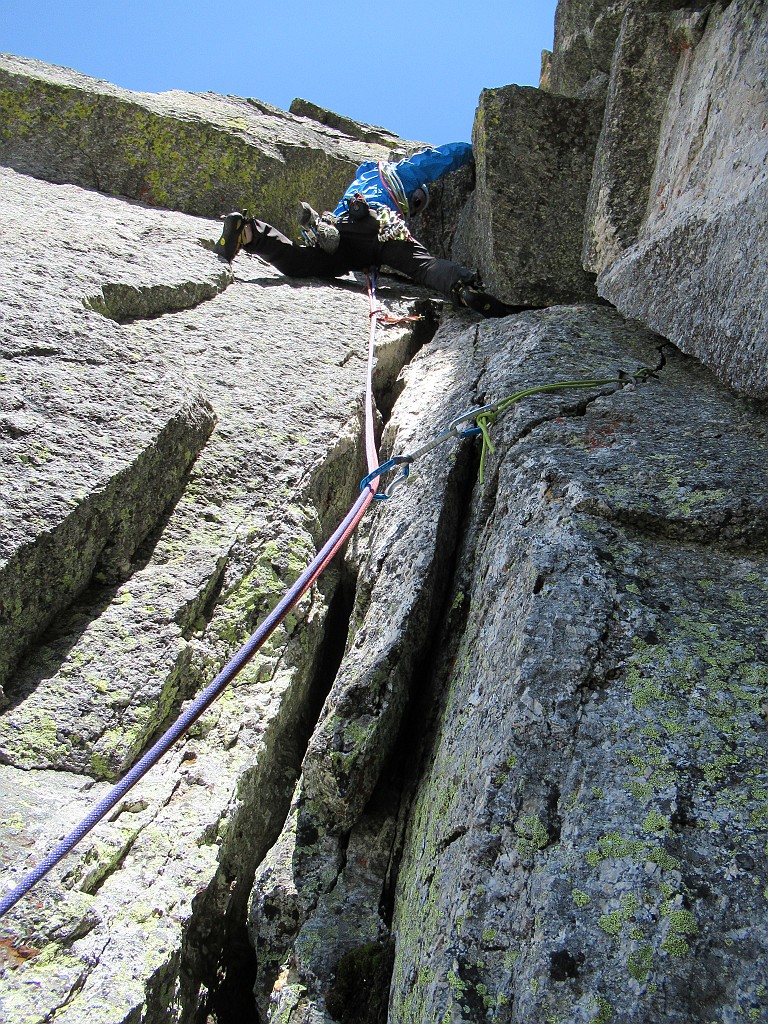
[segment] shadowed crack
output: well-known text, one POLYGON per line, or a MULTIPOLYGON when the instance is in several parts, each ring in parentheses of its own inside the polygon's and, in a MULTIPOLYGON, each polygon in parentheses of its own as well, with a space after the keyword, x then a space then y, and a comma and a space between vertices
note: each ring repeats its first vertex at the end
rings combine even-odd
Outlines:
POLYGON ((76 503, 69 514, 29 543, 19 546, 0 568, 0 684, 8 678, 26 649, 93 584, 114 584, 128 577, 134 553, 169 507, 175 504, 187 481, 189 471, 215 425, 214 411, 206 401, 197 398, 177 410, 155 437, 138 452, 134 460, 76 503))
POLYGON ((85 307, 121 324, 130 323, 137 320, 152 319, 168 314, 194 308, 204 302, 214 298, 226 289, 233 279, 231 271, 223 268, 216 281, 190 281, 175 285, 151 285, 141 286, 119 283, 107 283, 102 286, 100 294, 84 298, 83 303, 85 307))
MULTIPOLYGON (((228 825, 227 842, 236 835, 249 835, 247 848, 220 852, 221 876, 201 898, 185 947, 182 964, 186 1002, 200 1006, 195 1021, 256 1021, 253 988, 256 977, 256 959, 246 928, 247 905, 256 868, 280 837, 304 755, 344 656, 357 588, 362 582, 354 577, 351 564, 345 562, 335 574, 322 641, 314 660, 313 677, 293 709, 289 708, 269 739, 273 752, 259 762, 267 767, 240 786, 241 807, 237 824, 228 825), (200 990, 208 994, 199 1001, 200 990)), ((381 355, 374 383, 375 401, 383 419, 387 420, 397 397, 400 371, 433 336, 437 325, 428 302, 421 321, 381 355)), ((350 468, 362 456, 346 444, 329 456, 328 464, 317 468, 307 485, 325 530, 330 528, 331 502, 325 491, 332 482, 351 477, 350 468)), ((343 857, 335 883, 344 872, 343 857)), ((290 646, 281 660, 289 657, 290 646)))

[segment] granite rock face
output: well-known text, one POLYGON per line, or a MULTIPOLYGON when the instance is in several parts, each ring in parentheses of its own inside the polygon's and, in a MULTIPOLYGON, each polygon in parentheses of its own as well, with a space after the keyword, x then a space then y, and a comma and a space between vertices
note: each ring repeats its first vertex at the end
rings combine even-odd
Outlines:
MULTIPOLYGON (((185 702, 211 680, 300 571, 351 502, 361 476, 360 400, 368 308, 361 281, 332 289, 287 281, 256 260, 241 258, 233 275, 204 245, 219 234, 217 223, 144 208, 67 185, 55 186, 2 170, 3 236, 24 232, 24 250, 2 249, 2 274, 12 291, 4 298, 2 327, 3 465, 3 559, 0 583, 6 706, 0 720, 0 825, 4 891, 76 824, 185 702), (95 310, 106 293, 111 317, 95 310)), ((222 964, 222 949, 244 932, 245 905, 255 866, 283 824, 304 747, 324 691, 322 653, 336 613, 339 570, 301 602, 224 697, 161 764, 64 863, 2 922, 3 978, 0 1015, 5 1020, 107 1021, 192 1019, 241 968, 222 964)), ((383 341, 376 386, 385 394, 407 353, 411 331, 394 328, 383 341)), ((406 306, 384 288, 394 312, 406 306)))
POLYGON ((603 87, 615 63, 615 48, 626 14, 632 18, 654 13, 662 14, 683 10, 696 11, 712 6, 705 0, 645 0, 641 3, 631 0, 558 0, 554 29, 554 47, 552 55, 546 60, 549 67, 546 88, 553 92, 571 96, 586 95, 603 87))
MULTIPOLYGON (((383 275, 377 300, 388 311, 422 318, 381 328, 374 383, 382 458, 409 453, 442 436, 387 501, 375 503, 348 547, 208 712, 72 854, 0 922, 0 1018, 20 1024, 385 1024, 629 1024, 638 1020, 735 1024, 767 1015, 766 710, 768 699, 768 433, 764 324, 765 124, 753 120, 764 95, 766 12, 753 0, 707 5, 562 2, 547 92, 513 87, 483 92, 475 132, 476 168, 444 181, 422 223, 431 248, 479 266, 489 286, 510 301, 551 307, 486 322, 383 275), (524 391, 480 436, 445 429, 458 415, 524 391), (599 303, 582 248, 618 307, 599 303)), ((0 641, 0 884, 5 891, 54 847, 245 642, 352 504, 364 471, 360 411, 369 316, 363 280, 295 281, 242 254, 231 269, 211 254, 218 223, 0 168, 1 233, 22 242, 0 250, 0 641)), ((4 150, 36 176, 85 173, 88 134, 103 122, 140 138, 140 169, 118 151, 84 184, 111 192, 182 152, 187 130, 256 161, 280 217, 292 146, 348 169, 372 150, 335 127, 249 101, 175 94, 142 98, 70 73, 4 57, 0 101, 41 130, 39 146, 4 150)), ((162 200, 183 207, 216 193, 202 178, 162 200)))
MULTIPOLYGON (((396 947, 390 1021, 724 1021, 765 1012, 765 872, 762 775, 766 753, 764 706, 768 669, 766 634, 766 412, 728 394, 702 368, 664 347, 657 379, 607 396, 587 395, 582 405, 563 397, 526 402, 500 426, 485 485, 476 489, 451 600, 462 622, 447 620, 437 668, 440 718, 409 820, 392 924, 396 947)), ((489 329, 488 360, 478 387, 491 399, 542 379, 577 377, 584 364, 603 373, 656 359, 654 337, 605 310, 561 310, 489 329)))
MULTIPOLYGON (((718 3, 710 9, 702 37, 683 38, 663 121, 648 194, 648 202, 635 243, 601 264, 597 290, 628 316, 641 320, 714 369, 729 384, 752 395, 768 394, 768 291, 765 284, 768 229, 768 141, 765 68, 768 61, 768 12, 761 0, 736 0, 727 6, 718 3)), ((628 149, 618 138, 613 148, 609 141, 607 160, 615 161, 617 152, 628 149)), ((604 235, 606 226, 620 236, 621 226, 612 218, 597 231, 604 235)), ((632 194, 632 180, 611 191, 632 194)))
POLYGON ((472 135, 476 169, 476 189, 462 212, 452 252, 454 258, 479 269, 485 286, 504 300, 515 305, 544 305, 596 297, 593 275, 583 270, 581 263, 584 210, 590 184, 592 166, 602 111, 594 101, 563 97, 528 88, 513 86, 482 92, 472 135))
POLYGON ((612 65, 602 130, 598 143, 585 223, 584 267, 597 273, 611 263, 636 240, 647 208, 663 118, 681 52, 694 46, 700 34, 704 15, 679 12, 668 14, 630 9, 623 20, 612 65))
POLYGON ((559 0, 555 16, 554 35, 554 47, 549 74, 548 87, 552 92, 575 97, 591 82, 607 75, 610 70, 614 48, 624 13, 631 0, 559 0))
POLYGON ((461 219, 462 211, 469 202, 475 188, 475 166, 473 162, 432 184, 429 188, 430 201, 425 210, 410 220, 409 225, 412 232, 432 254, 440 258, 451 259, 458 226, 461 219))
POLYGON ((207 227, 182 217, 156 217, 150 212, 133 213, 122 203, 95 202, 76 190, 43 186, 7 170, 1 170, 0 205, 4 237, 19 240, 0 254, 1 273, 9 291, 0 328, 0 357, 3 362, 0 455, 3 465, 3 523, 0 538, 0 586, 3 615, 0 624, 0 687, 5 682, 27 645, 96 578, 104 585, 118 581, 145 538, 152 532, 182 491, 187 473, 214 426, 215 416, 201 389, 177 366, 123 347, 116 321, 152 316, 164 309, 192 308, 222 292, 232 275, 198 245, 207 227), (130 246, 133 260, 124 258, 130 246))
POLYGON ((306 198, 321 209, 333 209, 361 160, 386 159, 391 146, 376 139, 364 142, 317 121, 288 113, 256 100, 227 96, 173 92, 154 94, 131 92, 67 69, 7 55, 0 58, 0 164, 52 182, 68 182, 107 193, 128 197, 146 204, 212 218, 246 206, 285 231, 293 230, 297 203, 306 198))

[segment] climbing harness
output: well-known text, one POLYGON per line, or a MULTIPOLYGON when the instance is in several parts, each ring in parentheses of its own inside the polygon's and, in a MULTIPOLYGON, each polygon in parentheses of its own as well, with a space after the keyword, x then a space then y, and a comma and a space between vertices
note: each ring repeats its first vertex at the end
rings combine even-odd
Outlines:
MULTIPOLYGON (((194 724, 245 666, 318 578, 354 531, 372 502, 379 485, 378 478, 374 477, 370 485, 363 490, 343 520, 313 560, 248 640, 216 677, 195 699, 163 735, 111 791, 105 796, 64 840, 12 890, 0 899, 0 919, 14 906, 74 848, 115 806, 194 724)), ((365 395, 365 444, 367 464, 371 474, 379 467, 374 431, 372 379, 373 373, 376 327, 380 310, 376 308, 375 275, 373 269, 368 276, 369 318, 369 332, 365 395)))
POLYGON ((614 378, 558 382, 528 388, 496 401, 464 413, 452 420, 444 430, 422 446, 407 454, 393 456, 364 477, 360 485, 362 492, 387 473, 399 469, 399 474, 381 491, 375 494, 375 500, 385 500, 390 497, 395 489, 408 480, 412 464, 449 439, 482 435, 482 446, 479 469, 480 484, 484 482, 486 455, 495 451, 490 436, 490 428, 501 414, 524 398, 539 394, 571 389, 582 389, 613 384, 624 386, 641 382, 654 374, 653 368, 643 367, 631 375, 621 374, 614 378), (476 423, 472 428, 465 425, 472 421, 476 423))

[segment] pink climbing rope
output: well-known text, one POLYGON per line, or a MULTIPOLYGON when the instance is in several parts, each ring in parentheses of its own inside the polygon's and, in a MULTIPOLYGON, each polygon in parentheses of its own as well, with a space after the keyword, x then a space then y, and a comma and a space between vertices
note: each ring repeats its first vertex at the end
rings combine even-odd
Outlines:
MULTIPOLYGON (((230 682, 234 679, 322 573, 356 528, 374 498, 380 482, 376 476, 361 492, 351 509, 313 560, 257 629, 218 675, 190 704, 162 736, 64 840, 8 893, 0 899, 0 918, 9 911, 83 839, 189 729, 214 702, 230 682)), ((375 277, 372 270, 368 278, 370 321, 365 397, 365 438, 366 456, 369 474, 379 467, 374 430, 372 381, 376 333, 379 311, 376 307, 375 290, 375 277)))

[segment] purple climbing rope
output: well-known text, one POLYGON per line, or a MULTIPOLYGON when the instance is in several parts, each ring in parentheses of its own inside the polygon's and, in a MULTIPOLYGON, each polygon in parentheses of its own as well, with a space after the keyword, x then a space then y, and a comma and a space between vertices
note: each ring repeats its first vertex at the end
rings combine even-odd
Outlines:
MULTIPOLYGON (((0 899, 0 918, 17 903, 70 852, 149 771, 193 725, 246 665, 321 574, 356 528, 374 498, 380 480, 375 477, 357 499, 345 517, 314 559, 252 635, 216 677, 191 703, 163 735, 137 763, 43 861, 27 874, 16 887, 0 899)), ((376 328, 379 312, 375 304, 375 278, 372 271, 368 279, 370 322, 365 400, 365 442, 369 474, 379 467, 374 435, 372 381, 376 328)))

